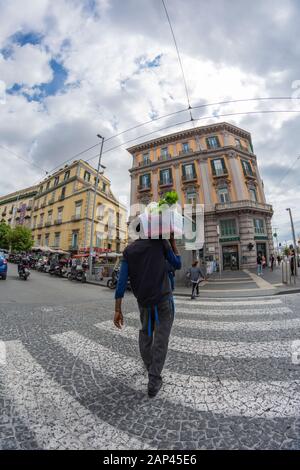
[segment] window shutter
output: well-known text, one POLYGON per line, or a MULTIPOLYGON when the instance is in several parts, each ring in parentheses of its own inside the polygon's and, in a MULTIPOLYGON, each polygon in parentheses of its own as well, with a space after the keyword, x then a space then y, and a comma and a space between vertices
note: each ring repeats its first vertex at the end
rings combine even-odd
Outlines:
POLYGON ((222 158, 221 160, 222 164, 223 172, 226 173, 227 173, 227 170, 224 159, 222 158))
POLYGON ((186 174, 185 167, 185 165, 182 165, 182 175, 185 179, 186 174))
POLYGON ((220 147, 220 144, 218 136, 215 136, 216 142, 218 147, 220 147))
POLYGON ((210 149, 211 147, 209 138, 206 138, 206 140, 207 148, 210 149))
POLYGON ((163 174, 162 170, 160 170, 160 184, 162 184, 163 180, 162 174, 163 174))
POLYGON ((196 174, 195 165, 196 164, 192 163, 193 175, 194 178, 196 178, 196 174))
POLYGON ((216 175, 216 171, 214 163, 214 160, 211 160, 211 166, 213 175, 216 175))
POLYGON ((246 176, 245 161, 242 160, 241 162, 244 175, 246 176))

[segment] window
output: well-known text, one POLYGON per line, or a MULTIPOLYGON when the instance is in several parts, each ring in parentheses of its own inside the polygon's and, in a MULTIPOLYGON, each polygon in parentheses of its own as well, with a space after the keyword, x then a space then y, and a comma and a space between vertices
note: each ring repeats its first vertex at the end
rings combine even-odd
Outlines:
POLYGON ((242 160, 242 164, 243 170, 245 176, 253 176, 253 172, 250 162, 245 160, 242 160))
POLYGON ((116 215, 116 225, 119 227, 121 225, 122 221, 122 214, 118 213, 116 215))
POLYGON ((56 176, 54 182, 54 187, 56 187, 58 185, 59 181, 59 176, 56 176))
POLYGON ((40 193, 44 192, 43 191, 43 184, 40 188, 40 193))
POLYGON ((236 138, 235 139, 235 144, 237 148, 241 149, 242 147, 240 139, 236 138))
POLYGON ((52 211, 48 211, 48 215, 47 222, 50 223, 51 223, 52 219, 52 214, 53 212, 52 211))
POLYGON ((104 181, 102 184, 102 191, 105 192, 106 192, 106 189, 107 185, 104 181))
POLYGON ((64 181, 68 180, 70 176, 70 170, 69 170, 65 172, 64 177, 64 181))
POLYGON ((104 216, 105 206, 103 204, 99 204, 97 207, 97 213, 96 211, 97 218, 102 219, 104 216))
POLYGON ((57 219, 58 221, 62 221, 63 209, 63 207, 59 208, 58 207, 57 219))
POLYGON ((44 214, 41 214, 40 217, 40 225, 43 225, 44 219, 44 214))
POLYGON ((103 233, 101 232, 96 232, 96 247, 100 248, 102 247, 103 233))
POLYGON ((33 228, 35 228, 37 224, 37 216, 34 216, 33 224, 33 228))
POLYGON ((54 242, 54 246, 57 248, 61 247, 60 246, 60 232, 56 232, 55 235, 54 242))
POLYGON ((46 188, 46 190, 48 190, 50 186, 50 179, 47 183, 46 188))
POLYGON ((219 140, 217 136, 212 136, 207 138, 206 137, 207 148, 210 149, 215 149, 220 147, 220 145, 219 140))
POLYGON ((66 186, 65 185, 62 189, 60 199, 64 199, 65 197, 66 190, 66 186))
POLYGON ((84 174, 84 180, 87 182, 91 181, 90 180, 91 174, 87 171, 85 171, 84 174))
POLYGON ((253 202, 257 202, 257 193, 255 188, 250 188, 249 190, 250 198, 253 202))
POLYGON ((229 194, 228 191, 227 187, 223 187, 225 188, 219 188, 218 190, 218 194, 219 202, 222 203, 226 203, 230 202, 229 194))
POLYGON ((48 232, 45 236, 45 246, 49 247, 47 246, 49 246, 49 241, 50 235, 48 232))
POLYGON ((196 205, 197 201, 197 197, 196 192, 189 192, 186 194, 187 204, 196 205))
POLYGON ((140 176, 140 186, 143 188, 150 188, 150 174, 145 174, 140 176))
POLYGON ((265 232, 264 224, 264 220, 262 219, 254 219, 254 228, 255 234, 264 234, 265 232))
POLYGON ((150 163, 149 153, 145 153, 144 155, 143 153, 143 164, 145 165, 150 163))
POLYGON ((234 219, 226 219, 224 220, 220 220, 220 230, 221 236, 225 237, 228 236, 232 236, 237 235, 236 222, 236 220, 234 219))
POLYGON ((39 245, 40 247, 41 243, 41 235, 38 235, 37 240, 37 245, 39 245))
POLYGON ((111 228, 115 226, 115 214, 113 209, 109 209, 108 222, 108 227, 111 228))
POLYGON ((72 232, 72 246, 73 248, 77 248, 78 246, 78 233, 79 232, 76 231, 72 232))
POLYGON ((171 169, 162 169, 164 170, 160 170, 160 183, 161 185, 170 184, 172 183, 172 178, 171 169))
POLYGON ((190 164, 183 165, 182 169, 183 175, 183 179, 187 180, 191 180, 195 178, 196 178, 196 173, 194 163, 190 164))
POLYGON ((221 176, 227 174, 227 171, 223 157, 219 159, 217 159, 211 160, 211 163, 213 175, 217 176, 221 176))
POLYGON ((184 142, 183 144, 182 142, 182 149, 183 153, 189 153, 190 151, 189 144, 188 142, 184 142))
POLYGON ((160 155, 163 159, 165 156, 165 159, 168 155, 168 147, 163 147, 165 148, 161 148, 160 151, 160 155))
POLYGON ((77 202, 75 204, 75 216, 76 218, 80 218, 81 217, 81 213, 82 203, 81 201, 77 202))

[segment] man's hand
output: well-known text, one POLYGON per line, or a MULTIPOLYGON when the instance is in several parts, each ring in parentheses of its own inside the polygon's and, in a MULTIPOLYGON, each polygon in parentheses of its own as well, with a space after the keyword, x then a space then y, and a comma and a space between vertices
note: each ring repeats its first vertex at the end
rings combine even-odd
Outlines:
POLYGON ((121 310, 117 310, 119 311, 115 311, 114 320, 114 325, 119 329, 121 329, 124 324, 124 322, 123 315, 121 310))

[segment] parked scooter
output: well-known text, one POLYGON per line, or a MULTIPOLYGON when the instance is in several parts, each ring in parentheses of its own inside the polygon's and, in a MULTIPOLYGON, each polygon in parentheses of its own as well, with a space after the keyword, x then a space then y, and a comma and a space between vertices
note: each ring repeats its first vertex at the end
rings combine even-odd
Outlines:
POLYGON ((19 278, 24 280, 26 281, 30 275, 30 272, 28 268, 29 264, 28 260, 27 259, 23 259, 22 261, 21 259, 18 265, 18 270, 19 278))
POLYGON ((82 266, 78 265, 78 266, 72 268, 70 272, 69 272, 67 276, 70 281, 76 280, 77 281, 84 283, 88 280, 87 279, 86 271, 82 266))

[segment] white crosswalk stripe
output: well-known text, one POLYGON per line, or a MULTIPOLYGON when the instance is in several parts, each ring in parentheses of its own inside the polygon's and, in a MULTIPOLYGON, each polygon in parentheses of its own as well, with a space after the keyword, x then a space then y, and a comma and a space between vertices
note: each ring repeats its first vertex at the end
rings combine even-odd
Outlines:
MULTIPOLYGON (((300 319, 290 319, 278 321, 277 320, 256 322, 243 322, 209 321, 200 319, 194 320, 186 319, 182 319, 176 318, 175 323, 176 326, 186 328, 202 330, 227 331, 261 331, 280 330, 285 329, 300 328, 300 319)), ((138 319, 139 317, 137 312, 131 312, 127 314, 126 313, 126 317, 132 319, 138 319)))
POLYGON ((181 305, 192 306, 197 305, 195 306, 218 307, 223 307, 221 308, 227 307, 231 308, 237 306, 243 307, 246 306, 254 306, 264 308, 271 305, 282 305, 281 299, 267 298, 263 298, 260 300, 247 300, 245 297, 245 300, 226 299, 218 301, 211 301, 209 300, 205 301, 200 299, 196 300, 185 299, 180 297, 174 297, 175 304, 181 305))
MULTIPOLYGON (((300 416, 299 402, 300 398, 300 381, 277 381, 263 382, 230 380, 210 379, 200 376, 193 376, 176 373, 164 368, 164 385, 159 398, 168 400, 173 403, 191 407, 195 410, 202 411, 209 411, 232 416, 267 417, 300 416)), ((97 370, 101 371, 105 376, 117 379, 129 387, 139 390, 145 390, 146 380, 140 360, 127 357, 112 351, 102 345, 83 336, 76 332, 69 331, 61 334, 52 335, 52 339, 57 342, 70 353, 97 370)))
MULTIPOLYGON (((191 353, 199 355, 205 355, 214 357, 219 356, 225 357, 252 358, 287 357, 291 356, 291 341, 275 341, 254 343, 225 341, 219 341, 198 339, 186 337, 181 337, 171 334, 169 345, 169 349, 185 353, 191 353)), ((126 325, 126 316, 125 319, 125 327, 120 331, 114 326, 112 321, 108 321, 96 324, 95 326, 104 332, 108 332, 114 335, 138 341, 138 328, 126 325)))
POLYGON ((181 308, 176 306, 176 313, 193 314, 210 316, 208 317, 212 318, 218 316, 231 316, 235 315, 250 316, 254 316, 261 315, 265 316, 272 315, 280 315, 288 313, 292 313, 288 307, 282 307, 270 309, 267 311, 260 309, 241 309, 237 310, 229 309, 224 310, 220 309, 221 310, 213 309, 206 310, 199 308, 181 308))
POLYGON ((38 444, 41 448, 52 449, 83 449, 136 449, 149 448, 146 443, 134 438, 103 421, 82 406, 58 384, 50 378, 43 368, 39 365, 19 341, 8 341, 6 345, 6 365, 0 367, 2 378, 7 395, 12 399, 15 409, 22 418, 30 424, 30 430, 34 432, 38 444))

